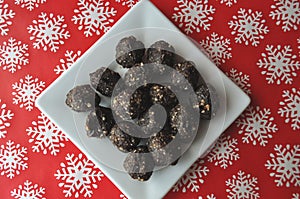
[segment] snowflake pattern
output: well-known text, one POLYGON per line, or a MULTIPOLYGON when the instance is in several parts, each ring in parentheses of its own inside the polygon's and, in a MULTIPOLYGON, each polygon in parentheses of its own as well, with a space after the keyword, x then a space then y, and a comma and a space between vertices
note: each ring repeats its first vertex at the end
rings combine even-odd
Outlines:
POLYGON ((209 169, 205 166, 203 166, 204 161, 199 159, 199 160, 196 161, 191 167, 178 182, 174 185, 173 190, 173 192, 177 192, 181 190, 184 194, 187 190, 190 190, 192 192, 198 192, 200 188, 200 184, 202 184, 205 182, 204 181, 203 177, 208 175, 209 169))
POLYGON ((120 194, 120 198, 123 199, 127 199, 127 198, 124 194, 120 194))
POLYGON ((28 111, 34 110, 33 109, 35 100, 45 86, 45 82, 41 81, 38 80, 38 78, 34 78, 30 75, 26 75, 24 79, 21 78, 19 82, 14 83, 12 86, 13 90, 12 95, 14 96, 13 100, 13 104, 19 104, 20 108, 26 107, 24 108, 28 111))
POLYGON ((276 25, 281 25, 282 23, 282 30, 285 32, 289 31, 292 29, 296 30, 299 28, 297 27, 300 23, 300 2, 297 0, 273 0, 275 1, 275 5, 271 5, 272 10, 269 15, 273 20, 276 20, 276 25))
POLYGON ((283 93, 282 98, 283 96, 283 101, 282 101, 278 104, 283 107, 279 108, 278 113, 281 117, 285 117, 285 123, 287 123, 291 122, 291 126, 293 130, 296 130, 300 129, 300 90, 295 89, 297 88, 292 88, 291 91, 287 90, 284 90, 283 93))
POLYGON ((229 194, 226 196, 230 199, 250 199, 248 198, 255 199, 260 198, 259 194, 258 192, 259 188, 257 185, 258 181, 256 177, 253 177, 249 174, 245 174, 245 172, 240 170, 237 174, 232 176, 232 179, 228 179, 226 182, 226 186, 230 187, 225 191, 229 194))
POLYGON ((71 197, 74 193, 77 199, 81 193, 85 197, 91 197, 93 193, 92 188, 96 189, 98 187, 97 182, 100 181, 103 175, 99 169, 89 160, 85 158, 80 153, 77 157, 73 154, 67 154, 66 159, 68 163, 60 163, 62 169, 57 171, 54 175, 57 180, 63 180, 57 185, 64 188, 63 192, 65 195, 65 197, 71 197))
POLYGON ((300 57, 300 38, 298 38, 297 41, 298 45, 298 49, 299 55, 300 57))
POLYGON ((0 173, 3 177, 5 174, 7 178, 11 179, 20 174, 20 171, 28 168, 28 164, 27 163, 28 157, 26 156, 27 152, 27 148, 25 147, 21 147, 20 144, 16 144, 15 146, 13 141, 9 140, 10 141, 6 142, 6 146, 1 144, 0 149, 0 173))
POLYGON ((231 7, 232 5, 237 3, 237 0, 221 0, 220 2, 221 4, 225 3, 226 6, 231 7))
POLYGON ((65 71, 75 63, 77 59, 81 56, 81 51, 73 52, 75 51, 70 50, 66 50, 65 54, 65 58, 64 59, 60 59, 60 65, 57 65, 54 70, 54 72, 58 75, 62 74, 65 71))
POLYGON ((72 20, 75 24, 79 24, 78 30, 79 29, 80 30, 84 29, 84 34, 86 37, 93 36, 93 33, 96 33, 96 35, 100 35, 100 31, 103 31, 105 33, 110 29, 112 24, 114 23, 114 19, 112 17, 116 16, 117 11, 113 7, 109 7, 110 3, 102 0, 79 0, 78 3, 79 8, 74 10, 75 15, 73 16, 72 20))
POLYGON ((8 4, 4 4, 4 0, 0 0, 0 27, 1 35, 3 36, 7 35, 9 30, 8 26, 12 25, 12 21, 9 21, 15 17, 15 12, 12 10, 10 10, 8 4))
POLYGON ((208 0, 177 0, 178 7, 174 8, 175 13, 173 14, 172 19, 179 23, 179 27, 182 28, 184 27, 184 30, 186 34, 190 34, 194 32, 194 31, 199 32, 200 32, 200 28, 202 28, 206 31, 210 29, 211 24, 210 23, 213 19, 211 15, 215 13, 215 9, 212 5, 208 5, 208 0))
POLYGON ((278 86, 282 81, 286 84, 292 84, 293 80, 293 76, 294 77, 298 76, 296 70, 300 70, 300 62, 295 60, 297 56, 292 54, 292 50, 290 46, 285 46, 282 48, 279 44, 276 48, 272 45, 267 45, 266 49, 267 53, 262 53, 262 59, 259 60, 257 64, 259 68, 263 68, 262 75, 266 75, 266 79, 269 84, 277 82, 278 86))
POLYGON ((245 43, 245 45, 251 44, 254 46, 258 46, 259 42, 259 40, 263 39, 265 35, 269 32, 268 28, 265 24, 266 20, 262 19, 262 12, 255 11, 254 13, 251 9, 246 10, 241 8, 238 12, 238 16, 233 16, 233 20, 228 23, 229 27, 233 29, 231 33, 232 35, 236 35, 235 40, 236 43, 245 43))
POLYGON ((68 30, 66 30, 68 24, 64 24, 64 16, 60 16, 60 15, 55 16, 51 13, 50 12, 49 17, 46 13, 42 12, 38 17, 38 20, 33 20, 33 24, 28 26, 27 30, 31 34, 30 39, 30 40, 34 40, 33 45, 34 48, 37 49, 43 48, 44 51, 48 51, 49 47, 52 52, 56 52, 59 48, 59 46, 64 44, 64 40, 70 38, 70 35, 68 30))
POLYGON ((230 43, 230 39, 224 38, 223 36, 219 36, 219 35, 213 32, 210 37, 208 35, 205 40, 200 41, 200 43, 205 50, 209 55, 209 56, 215 64, 219 66, 221 63, 225 63, 225 60, 231 58, 232 56, 230 50, 231 52, 231 47, 229 47, 230 43))
POLYGON ((235 161, 239 159, 239 153, 238 155, 239 148, 237 148, 237 143, 238 145, 237 139, 233 138, 232 137, 232 140, 230 136, 224 136, 224 135, 220 137, 214 147, 208 155, 208 161, 211 162, 215 161, 215 166, 219 166, 224 169, 225 169, 229 166, 227 165, 232 165, 233 161, 235 161))
POLYGON ((126 6, 130 8, 134 6, 138 1, 139 3, 139 0, 114 0, 118 3, 122 3, 122 6, 126 6))
POLYGON ((213 195, 215 194, 210 194, 205 197, 199 196, 198 199, 206 199, 204 198, 209 199, 215 199, 217 198, 213 195))
POLYGON ((259 106, 253 107, 254 106, 249 106, 246 110, 236 122, 238 127, 240 127, 239 134, 243 134, 243 135, 242 139, 243 143, 248 143, 252 142, 253 145, 256 145, 258 142, 261 146, 265 147, 268 143, 268 139, 272 139, 272 134, 270 133, 275 133, 278 129, 277 130, 277 125, 273 123, 274 119, 273 117, 270 117, 271 111, 270 113, 270 109, 264 108, 262 111, 259 106))
POLYGON ((15 0, 15 4, 18 5, 22 6, 21 7, 21 8, 25 8, 29 10, 30 11, 31 11, 35 8, 39 7, 39 5, 44 3, 47 1, 45 0, 15 0))
POLYGON ((9 69, 7 70, 12 73, 16 72, 17 69, 21 69, 21 67, 26 65, 29 63, 28 56, 29 56, 28 49, 28 45, 24 44, 20 41, 15 41, 17 40, 11 37, 8 41, 9 42, 4 41, 2 46, 0 46, 0 66, 2 66, 3 70, 9 69))
POLYGON ((293 193, 292 195, 292 199, 300 199, 300 194, 298 193, 293 193))
POLYGON ((0 138, 5 138, 5 137, 7 133, 6 128, 10 126, 10 124, 9 120, 11 120, 13 118, 14 114, 11 110, 7 109, 6 110, 6 105, 5 103, 1 103, 2 100, 0 98, 0 138))
POLYGON ((290 185, 299 186, 300 186, 300 145, 295 145, 291 147, 288 143, 285 147, 281 145, 275 145, 274 149, 275 153, 270 153, 271 160, 267 160, 266 164, 265 165, 268 170, 274 171, 270 173, 270 176, 275 178, 274 182, 275 182, 277 187, 283 186, 290 187, 290 185))
POLYGON ((68 140, 61 130, 54 124, 43 114, 42 114, 38 116, 38 121, 33 121, 32 123, 33 127, 29 127, 26 129, 28 136, 31 136, 30 140, 29 138, 29 143, 35 143, 32 147, 33 152, 38 152, 42 151, 44 155, 45 154, 49 151, 52 155, 56 156, 59 152, 61 147, 64 147, 65 145, 64 141, 68 140))
POLYGON ((249 75, 245 74, 242 72, 238 72, 237 69, 233 68, 232 68, 228 74, 226 71, 226 75, 238 86, 246 93, 249 95, 250 93, 251 95, 251 84, 249 82, 250 78, 249 75))
POLYGON ((39 187, 38 184, 34 184, 30 181, 28 180, 26 180, 23 186, 21 185, 18 186, 18 189, 15 189, 11 191, 11 196, 17 199, 44 199, 46 198, 42 196, 45 194, 45 188, 43 187, 39 187))

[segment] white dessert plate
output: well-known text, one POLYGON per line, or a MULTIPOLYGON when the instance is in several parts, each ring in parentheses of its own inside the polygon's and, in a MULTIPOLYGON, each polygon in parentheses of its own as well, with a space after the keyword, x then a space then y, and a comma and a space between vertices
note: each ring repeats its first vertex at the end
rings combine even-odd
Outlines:
MULTIPOLYGON (((42 93, 36 101, 36 106, 63 131, 76 146, 101 169, 104 173, 128 198, 139 199, 139 198, 150 199, 162 198, 179 179, 192 164, 201 156, 205 155, 209 149, 223 132, 242 112, 247 107, 250 102, 250 98, 225 75, 206 57, 198 47, 183 34, 149 1, 144 0, 140 2, 129 11, 103 36, 65 72, 42 93), (107 44, 107 40, 117 41, 124 36, 134 35, 147 46, 158 40, 165 40, 174 46, 177 52, 185 58, 195 62, 199 71, 207 82, 216 88, 223 106, 218 110, 218 114, 209 124, 204 122, 199 123, 206 129, 205 135, 197 136, 191 147, 182 157, 176 166, 168 167, 161 170, 155 171, 149 181, 145 182, 139 182, 131 179, 128 174, 115 168, 109 167, 109 160, 95 152, 99 150, 99 142, 94 140, 88 140, 80 134, 83 128, 75 124, 74 113, 65 104, 66 94, 76 85, 85 83, 89 83, 88 74, 95 71, 98 67, 108 65, 112 58, 103 59, 103 63, 97 63, 96 57, 104 52, 113 52, 107 44), (164 34, 164 30, 173 31, 174 34, 164 34), (78 73, 80 71, 80 77, 86 77, 78 79, 78 73), (81 69, 86 66, 86 70, 81 69)), ((80 118, 84 121, 84 114, 75 117, 80 118)), ((114 50, 114 45, 110 47, 114 50)))

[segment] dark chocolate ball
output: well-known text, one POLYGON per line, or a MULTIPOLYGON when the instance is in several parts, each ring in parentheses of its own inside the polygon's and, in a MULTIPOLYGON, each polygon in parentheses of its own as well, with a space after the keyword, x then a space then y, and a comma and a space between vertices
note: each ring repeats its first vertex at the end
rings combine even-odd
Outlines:
MULTIPOLYGON (((110 141, 121 151, 126 153, 127 152, 133 151, 138 145, 140 141, 140 138, 135 137, 129 134, 130 132, 128 131, 134 131, 136 130, 129 122, 125 122, 123 123, 115 124, 111 131, 110 135, 109 136, 110 141), (122 130, 124 129, 125 131, 122 130)), ((138 132, 134 132, 132 133, 136 133, 138 132)))
POLYGON ((139 41, 133 36, 128 36, 130 37, 126 37, 120 40, 116 47, 116 61, 125 68, 130 68, 136 64, 142 62, 143 57, 145 53, 145 49, 144 44, 140 41, 139 41))
POLYGON ((86 122, 85 129, 89 137, 96 137, 101 138, 109 135, 111 130, 115 123, 111 110, 111 109, 104 107, 98 106, 100 107, 96 107, 95 110, 91 111, 87 117, 86 122))
POLYGON ((102 67, 100 68, 94 72, 89 74, 90 78, 90 82, 93 88, 94 88, 102 94, 102 95, 106 96, 111 97, 116 84, 120 79, 121 78, 119 74, 116 72, 110 69, 105 67, 102 67))
POLYGON ((152 174, 155 165, 153 159, 146 146, 138 146, 137 148, 128 154, 123 164, 124 169, 126 170, 131 177, 132 178, 141 181, 145 181, 149 180, 152 174))
POLYGON ((161 40, 156 42, 149 47, 146 52, 146 63, 154 63, 165 64, 169 66, 172 66, 173 64, 174 55, 175 51, 174 47, 165 41, 161 40))
POLYGON ((75 87, 68 92, 66 96, 66 100, 65 103, 73 110, 79 112, 85 112, 93 110, 96 107, 94 106, 99 106, 99 104, 101 100, 100 96, 92 89, 90 85, 81 85, 75 87))
MULTIPOLYGON (((184 76, 185 79, 190 83, 194 90, 195 89, 199 86, 199 85, 204 83, 204 81, 197 69, 196 70, 195 65, 193 62, 189 61, 185 61, 176 64, 173 66, 175 70, 179 72, 180 74, 184 76)), ((172 81, 177 84, 183 81, 181 79, 177 74, 174 70, 172 81)))
POLYGON ((150 86, 149 84, 150 90, 150 96, 153 104, 154 103, 159 104, 163 106, 168 110, 172 108, 178 104, 178 100, 175 94, 167 87, 162 85, 156 84, 151 84, 150 86))
POLYGON ((198 100, 198 103, 200 114, 201 119, 208 120, 215 116, 219 105, 219 101, 215 88, 209 85, 202 85, 198 87, 195 92, 197 96, 198 100))

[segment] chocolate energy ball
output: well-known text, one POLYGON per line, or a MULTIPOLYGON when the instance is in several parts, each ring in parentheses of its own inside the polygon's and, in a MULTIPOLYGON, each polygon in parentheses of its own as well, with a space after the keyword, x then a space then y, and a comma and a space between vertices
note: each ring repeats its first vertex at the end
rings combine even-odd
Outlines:
POLYGON ((168 110, 172 108, 178 104, 178 100, 176 96, 168 87, 157 84, 151 84, 150 87, 150 96, 153 103, 159 104, 163 106, 168 110))
MULTIPOLYGON (((199 85, 204 83, 204 81, 197 69, 196 70, 195 65, 193 62, 189 61, 186 61, 175 64, 173 67, 177 71, 185 77, 183 78, 186 78, 193 88, 194 89, 196 89, 199 85)), ((173 73, 173 79, 172 77, 173 82, 177 84, 181 82, 181 78, 177 75, 176 76, 176 72, 173 73)))
POLYGON ((151 108, 143 114, 138 118, 137 123, 143 130, 145 136, 148 137, 157 133, 161 130, 162 130, 165 125, 167 117, 167 115, 160 112, 161 111, 163 111, 164 110, 154 109, 151 108))
POLYGON ((149 93, 145 91, 145 87, 141 87, 136 90, 130 96, 130 92, 128 90, 124 90, 120 92, 117 96, 112 99, 112 107, 116 114, 121 118, 126 120, 127 119, 134 119, 138 117, 142 114, 151 106, 150 102, 149 93))
POLYGON ((187 142, 191 143, 195 136, 198 130, 198 126, 197 122, 199 121, 199 118, 194 118, 191 114, 192 112, 189 113, 184 107, 178 104, 170 111, 170 116, 169 114, 170 120, 170 124, 173 131, 177 132, 183 142, 187 142))
POLYGON ((175 51, 174 47, 165 41, 161 40, 156 42, 149 47, 146 52, 146 62, 149 63, 154 63, 165 64, 169 66, 172 66, 173 64, 174 55, 175 51))
POLYGON ((137 64, 133 67, 129 69, 126 73, 124 77, 124 82, 127 86, 132 87, 137 87, 142 85, 146 85, 147 81, 146 76, 147 76, 145 68, 143 67, 143 63, 139 64, 137 64))
POLYGON ((153 172, 154 167, 154 163, 153 159, 146 146, 138 146, 137 148, 130 153, 128 155, 123 163, 124 168, 132 178, 141 181, 145 181, 149 180, 153 172))
POLYGON ((111 130, 115 123, 114 120, 111 110, 111 109, 104 107, 103 107, 99 106, 101 107, 96 107, 95 110, 91 111, 87 117, 86 122, 85 129, 89 137, 95 137, 102 138, 109 135, 111 130))
MULTIPOLYGON (((126 132, 136 130, 131 126, 129 122, 117 124, 115 124, 114 127, 113 127, 109 136, 110 141, 121 151, 126 153, 135 150, 138 145, 140 141, 140 138, 134 137, 127 133, 126 132), (123 128, 125 128, 125 132, 122 130, 119 125, 122 125, 123 128)), ((132 133, 136 133, 138 132, 134 132, 132 133)))
POLYGON ((216 112, 218 108, 219 104, 218 98, 217 94, 215 90, 212 86, 202 85, 197 88, 195 92, 197 96, 199 104, 198 102, 198 104, 200 112, 200 115, 201 119, 208 120, 209 120, 216 115, 216 112))
POLYGON ((173 163, 180 157, 181 153, 181 149, 180 142, 177 141, 173 132, 169 129, 164 129, 155 135, 151 137, 147 143, 148 148, 152 155, 156 166, 167 166, 172 164, 173 163))
POLYGON ((116 72, 110 69, 105 67, 102 67, 100 68, 94 72, 89 74, 90 78, 90 82, 93 88, 94 88, 98 91, 103 95, 106 96, 111 97, 115 86, 116 84, 120 79, 121 78, 119 74, 116 72))
POLYGON ((99 106, 99 104, 101 100, 100 96, 92 89, 90 85, 81 85, 75 87, 68 92, 66 96, 66 100, 65 103, 73 110, 79 112, 85 112, 93 110, 96 107, 94 106, 99 106))
POLYGON ((130 37, 126 37, 120 40, 116 47, 116 61, 125 68, 130 68, 136 64, 142 62, 143 57, 145 53, 145 49, 144 44, 140 41, 139 41, 133 36, 128 36, 130 37))

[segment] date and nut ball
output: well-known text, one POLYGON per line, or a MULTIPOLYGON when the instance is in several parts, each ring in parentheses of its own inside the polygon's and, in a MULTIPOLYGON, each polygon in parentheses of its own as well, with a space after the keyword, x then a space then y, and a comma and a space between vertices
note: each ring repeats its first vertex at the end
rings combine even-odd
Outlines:
POLYGON ((140 141, 140 138, 132 136, 134 134, 138 135, 139 133, 139 129, 137 129, 129 122, 123 122, 121 123, 115 124, 110 133, 109 138, 113 145, 115 145, 121 152, 125 152, 126 153, 132 151, 137 148, 138 145, 140 141))
POLYGON ((146 87, 140 87, 134 91, 131 96, 129 89, 128 91, 127 89, 122 91, 116 96, 112 99, 112 103, 111 104, 115 114, 121 118, 122 119, 126 120, 130 119, 134 119, 138 117, 142 114, 151 106, 149 97, 148 92, 145 92, 146 87))
POLYGON ((158 84, 149 84, 148 86, 150 89, 150 95, 151 99, 154 104, 159 104, 163 106, 168 110, 169 110, 178 104, 178 100, 175 94, 166 86, 165 86, 158 84))
POLYGON ((175 138, 176 134, 170 129, 166 128, 156 134, 150 137, 147 143, 148 148, 152 155, 156 166, 165 166, 172 165, 176 164, 176 160, 180 157, 181 153, 181 148, 180 144, 177 138, 175 141, 175 138))
POLYGON ((109 135, 111 130, 115 123, 114 120, 112 113, 110 108, 99 106, 100 107, 96 107, 95 110, 91 111, 88 115, 86 119, 85 129, 89 137, 93 137, 102 138, 109 135))
POLYGON ((95 89, 103 95, 106 96, 111 97, 116 84, 120 80, 121 76, 116 72, 106 67, 102 67, 100 68, 94 72, 89 74, 90 78, 90 82, 93 88, 95 89))
POLYGON ((98 107, 101 100, 100 96, 94 91, 90 85, 81 85, 75 87, 68 92, 66 96, 66 100, 65 103, 73 110, 77 112, 85 112, 93 110, 97 105, 98 107))
POLYGON ((174 55, 175 51, 174 47, 167 42, 162 40, 156 42, 149 47, 146 52, 146 63, 154 63, 165 64, 169 66, 172 66, 173 64, 174 55))
POLYGON ((199 119, 198 117, 198 122, 191 114, 192 112, 187 111, 184 107, 179 104, 178 104, 171 110, 169 115, 170 121, 170 125, 173 131, 177 132, 177 134, 183 142, 187 143, 191 143, 193 140, 197 132, 198 128, 198 123, 199 119))
POLYGON ((121 65, 125 68, 130 68, 134 66, 135 64, 140 63, 144 60, 143 59, 145 53, 145 49, 144 44, 140 41, 139 41, 133 36, 128 36, 130 37, 126 37, 120 40, 116 47, 116 62, 121 65))
POLYGON ((172 83, 180 84, 181 81, 182 83, 180 76, 177 75, 177 72, 184 76, 185 79, 190 83, 194 90, 199 87, 199 85, 204 83, 204 81, 197 69, 196 70, 195 65, 193 62, 189 61, 183 61, 185 62, 181 62, 174 65, 173 68, 177 71, 174 71, 172 81, 174 82, 172 83))
POLYGON ((199 103, 198 103, 200 114, 200 118, 205 120, 209 120, 215 116, 219 105, 219 102, 217 94, 215 88, 209 85, 202 85, 197 88, 195 92, 197 96, 198 100, 199 103))
POLYGON ((157 133, 161 130, 166 126, 167 126, 167 114, 163 109, 162 107, 158 107, 154 105, 148 110, 138 118, 137 123, 142 129, 144 133, 144 136, 149 137, 157 133))
POLYGON ((141 181, 145 181, 149 180, 153 172, 153 170, 155 166, 153 159, 146 146, 140 145, 142 146, 139 146, 127 155, 126 159, 124 160, 123 165, 124 168, 132 178, 141 181))

